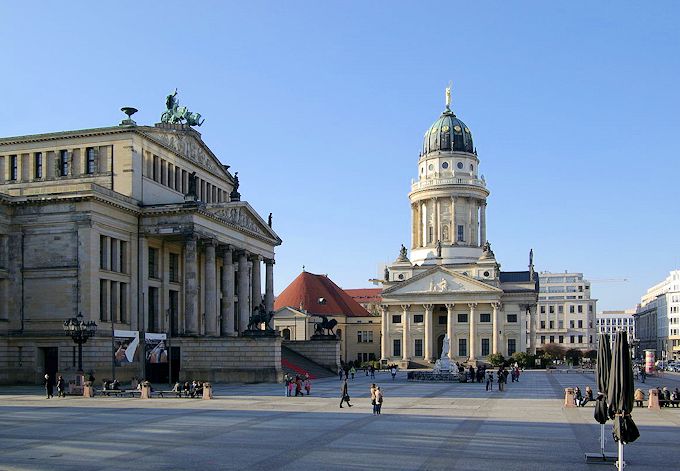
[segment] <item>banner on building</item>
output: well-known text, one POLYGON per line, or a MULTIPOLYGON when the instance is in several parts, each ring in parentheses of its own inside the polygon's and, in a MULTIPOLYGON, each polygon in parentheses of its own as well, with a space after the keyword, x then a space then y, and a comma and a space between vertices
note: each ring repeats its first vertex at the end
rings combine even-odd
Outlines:
POLYGON ((145 341, 146 359, 147 363, 156 364, 168 364, 168 352, 166 344, 166 333, 145 333, 145 341))
POLYGON ((116 366, 120 366, 124 364, 133 362, 136 351, 139 344, 139 331, 118 330, 114 330, 113 350, 114 358, 114 362, 116 366))

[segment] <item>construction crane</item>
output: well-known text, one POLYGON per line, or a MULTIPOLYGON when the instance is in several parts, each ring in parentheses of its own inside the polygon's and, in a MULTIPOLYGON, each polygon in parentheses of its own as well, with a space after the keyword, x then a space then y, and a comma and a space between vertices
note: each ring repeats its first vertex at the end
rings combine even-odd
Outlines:
POLYGON ((626 278, 603 278, 601 279, 594 279, 586 280, 592 283, 622 283, 630 281, 626 278))

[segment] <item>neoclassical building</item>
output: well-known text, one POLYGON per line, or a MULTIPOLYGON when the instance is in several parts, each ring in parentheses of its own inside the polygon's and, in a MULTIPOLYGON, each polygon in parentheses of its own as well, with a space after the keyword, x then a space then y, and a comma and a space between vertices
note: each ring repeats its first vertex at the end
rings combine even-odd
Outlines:
POLYGON ((518 351, 536 351, 536 312, 538 281, 530 254, 529 271, 503 272, 487 240, 486 221, 486 208, 489 191, 483 176, 479 172, 479 160, 470 129, 450 110, 450 90, 447 89, 446 109, 425 133, 423 145, 418 161, 418 179, 412 182, 409 198, 411 205, 411 245, 410 256, 403 245, 397 260, 385 269, 381 305, 381 357, 384 362, 398 362, 404 366, 411 364, 430 364, 441 356, 443 339, 447 333, 450 340, 449 358, 455 361, 474 363, 484 360, 489 354, 498 352, 507 357, 518 351))
POLYGON ((272 311, 275 249, 282 241, 267 222, 240 196, 238 180, 203 141, 200 133, 187 124, 164 122, 151 126, 139 126, 128 116, 119 126, 0 138, 0 383, 35 382, 46 372, 68 374, 76 371, 76 348, 63 331, 63 320, 81 313, 85 320, 98 323, 97 335, 84 345, 84 370, 94 370, 97 378, 149 375, 141 347, 131 363, 112 370, 112 333, 114 329, 145 333, 167 333, 173 377, 218 380, 276 380, 280 375, 280 340, 243 338, 251 312, 262 302, 272 311))

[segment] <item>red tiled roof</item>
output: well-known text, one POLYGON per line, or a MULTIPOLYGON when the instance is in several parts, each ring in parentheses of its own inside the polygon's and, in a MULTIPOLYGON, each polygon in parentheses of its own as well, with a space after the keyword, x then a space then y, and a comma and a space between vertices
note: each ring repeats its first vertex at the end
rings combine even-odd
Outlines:
POLYGON ((382 300, 381 294, 382 292, 382 288, 363 288, 359 289, 345 289, 344 291, 356 301, 359 303, 380 303, 382 300))
POLYGON ((301 307, 311 314, 334 315, 345 315, 349 317, 366 317, 370 316, 369 312, 360 305, 350 296, 334 283, 331 279, 324 275, 318 275, 307 272, 303 272, 276 298, 274 308, 276 310, 287 306, 297 309, 301 307), (326 303, 318 302, 322 297, 326 303))

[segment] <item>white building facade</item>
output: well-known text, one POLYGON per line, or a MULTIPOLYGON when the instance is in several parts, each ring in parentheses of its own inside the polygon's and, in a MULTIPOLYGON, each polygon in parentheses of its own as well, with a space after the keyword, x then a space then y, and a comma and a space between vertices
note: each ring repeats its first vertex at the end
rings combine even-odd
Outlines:
POLYGON ((604 311, 597 313, 596 318, 597 334, 610 334, 612 345, 614 341, 614 335, 617 331, 622 330, 627 332, 629 343, 636 338, 635 324, 634 320, 635 309, 630 309, 626 310, 622 310, 604 311))
POLYGON ((500 353, 507 357, 515 352, 536 351, 536 307, 538 284, 530 254, 529 270, 521 272, 502 272, 488 241, 486 227, 486 207, 489 194, 484 178, 479 175, 479 158, 473 144, 471 131, 450 109, 450 95, 448 89, 446 109, 425 134, 423 146, 417 165, 418 179, 412 183, 409 195, 412 216, 410 258, 404 245, 396 261, 387 267, 382 280, 381 325, 381 357, 383 361, 403 365, 431 363, 441 356, 445 335, 450 339, 449 358, 454 361, 473 363, 485 360, 491 353, 500 353))
POLYGON ((640 341, 640 348, 656 350, 657 359, 664 355, 670 359, 680 359, 680 270, 672 270, 662 282, 658 283, 647 290, 646 294, 641 297, 641 301, 635 313, 636 332, 640 341))
POLYGON ((559 344, 567 348, 577 348, 585 351, 595 349, 596 319, 596 299, 592 299, 590 293, 590 282, 585 280, 582 273, 559 273, 541 272, 539 276, 540 284, 538 307, 538 322, 537 333, 539 346, 552 343, 559 344))

